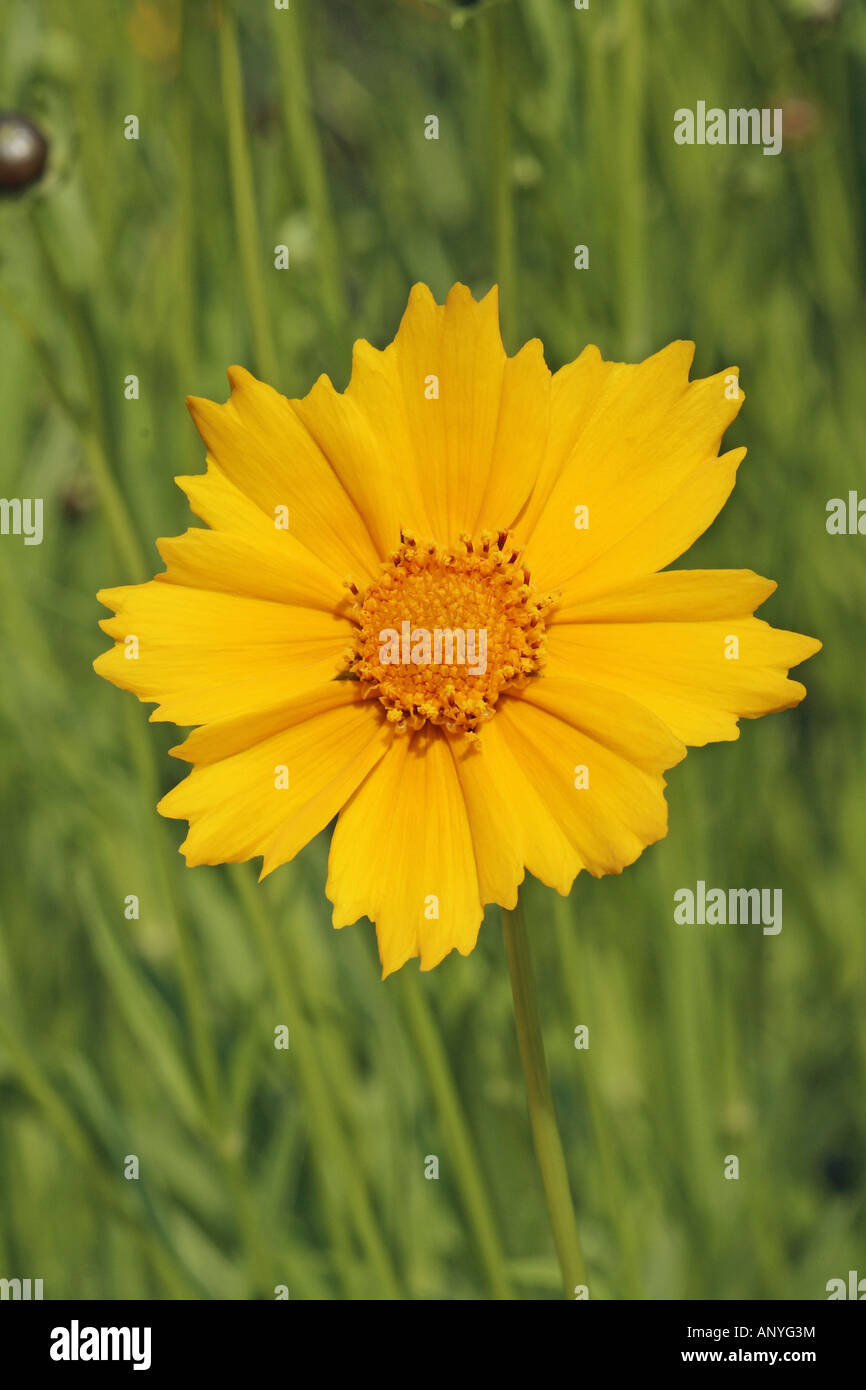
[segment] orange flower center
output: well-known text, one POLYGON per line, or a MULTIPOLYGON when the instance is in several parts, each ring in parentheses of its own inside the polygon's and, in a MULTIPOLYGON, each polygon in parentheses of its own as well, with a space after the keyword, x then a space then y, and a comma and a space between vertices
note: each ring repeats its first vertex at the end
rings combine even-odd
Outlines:
POLYGON ((492 714, 501 693, 522 686, 543 667, 545 615, 554 600, 536 593, 518 550, 504 532, 483 534, 477 544, 464 534, 459 547, 444 549, 404 534, 400 546, 383 566, 382 576, 362 594, 352 582, 348 585, 355 598, 353 616, 358 628, 348 670, 369 688, 364 694, 377 697, 398 729, 420 729, 427 719, 451 732, 473 732, 492 714))

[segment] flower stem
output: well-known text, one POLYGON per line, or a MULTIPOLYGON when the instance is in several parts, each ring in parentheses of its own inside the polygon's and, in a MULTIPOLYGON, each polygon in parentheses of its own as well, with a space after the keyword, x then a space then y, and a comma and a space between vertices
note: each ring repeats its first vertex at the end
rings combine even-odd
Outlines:
POLYGON ((222 100, 226 116, 230 173, 241 267, 258 371, 274 385, 277 375, 277 360, 270 324, 262 271, 264 251, 258 220, 253 181, 252 164, 245 120, 242 74, 235 21, 231 3, 219 4, 218 12, 220 64, 222 100))
POLYGON ((535 1148, 551 1226, 562 1275, 566 1297, 573 1298, 576 1286, 587 1282, 563 1148, 555 1113, 540 1024, 537 999, 522 909, 519 902, 512 911, 503 909, 503 919, 517 1030, 522 1060, 535 1148))
MULTIPOLYGON (((38 210, 33 207, 30 222, 47 282, 73 337, 82 366, 90 411, 79 419, 74 407, 63 394, 56 396, 63 409, 73 410, 91 476, 104 512, 121 571, 132 582, 139 582, 147 577, 147 569, 131 512, 109 461, 112 449, 104 376, 104 360, 87 305, 80 294, 70 289, 59 270, 51 241, 47 234, 38 210)), ((40 354, 44 365, 48 359, 44 350, 40 354)), ((52 372, 47 379, 50 386, 54 380, 52 372)))
MULTIPOLYGON (((341 1204, 337 1205, 334 1178, 338 1178, 353 1227, 376 1275, 379 1296, 392 1301, 402 1298, 401 1286, 381 1233, 380 1224, 368 1194, 364 1177, 333 1099, 332 1091, 309 1025, 298 1025, 305 1037, 294 1053, 300 1084, 305 1095, 311 1138, 318 1161, 313 1170, 318 1181, 332 1246, 338 1253, 341 1278, 345 1279, 345 1232, 341 1204)), ((259 942, 267 972, 286 1019, 303 1019, 307 1007, 297 986, 298 968, 280 949, 278 937, 261 894, 244 866, 231 866, 237 893, 259 942)))
POLYGON ((622 95, 622 103, 617 102, 618 118, 614 127, 618 132, 618 171, 620 191, 617 221, 617 252, 621 334, 621 347, 628 361, 638 361, 646 352, 647 277, 646 272, 646 178, 643 147, 646 128, 646 105, 644 77, 646 70, 643 8, 638 0, 626 0, 623 13, 622 65, 618 88, 622 95))
MULTIPOLYGON (((599 1092, 599 1086, 588 1053, 581 1053, 583 1074, 598 1162, 602 1172, 612 1228, 617 1233, 628 1292, 622 1296, 640 1301, 643 1297, 638 1239, 625 1202, 623 1177, 607 1109, 599 1092)), ((593 983, 593 969, 587 952, 581 954, 568 912, 568 900, 557 895, 553 910, 554 933, 558 941, 563 987, 575 1022, 592 1018, 594 996, 593 983)))
POLYGON ((318 127, 313 113, 308 76, 308 66, 304 51, 304 16, 296 6, 289 15, 273 10, 271 17, 275 26, 277 59, 279 64, 287 130, 296 159, 304 197, 315 228, 323 302, 332 327, 340 331, 345 321, 346 307, 339 243, 328 186, 318 127))
POLYGON ((505 1255, 499 1238, 489 1197, 482 1177, 476 1150, 442 1041, 418 979, 404 972, 398 986, 413 1038, 431 1087, 454 1160, 455 1181, 460 1191, 466 1213, 493 1298, 506 1301, 513 1297, 506 1269, 505 1255))
POLYGON ((495 272, 500 294, 500 318, 506 350, 514 350, 517 312, 515 224, 511 172, 511 143, 505 59, 503 52, 503 15, 492 10, 479 15, 481 71, 481 82, 486 115, 487 157, 490 169, 490 192, 495 272))

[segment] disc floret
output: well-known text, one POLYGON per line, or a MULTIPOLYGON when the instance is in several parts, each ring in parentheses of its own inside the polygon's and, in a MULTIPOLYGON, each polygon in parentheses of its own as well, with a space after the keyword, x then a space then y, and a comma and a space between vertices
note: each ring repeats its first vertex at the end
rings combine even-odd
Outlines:
POLYGON ((543 669, 545 616, 555 600, 535 590, 519 549, 507 531, 483 532, 476 542, 465 532, 456 546, 443 547, 402 532, 400 544, 383 565, 380 577, 363 593, 349 580, 357 633, 347 670, 366 686, 365 695, 379 700, 397 730, 419 730, 428 720, 450 732, 474 732, 492 716, 501 693, 521 688, 543 669))

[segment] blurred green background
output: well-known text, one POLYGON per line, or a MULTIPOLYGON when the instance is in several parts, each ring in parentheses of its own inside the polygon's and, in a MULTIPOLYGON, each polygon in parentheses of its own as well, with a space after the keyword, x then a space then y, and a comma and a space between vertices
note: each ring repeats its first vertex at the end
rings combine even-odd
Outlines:
POLYGON ((187 870, 176 851, 185 827, 156 816, 154 802, 185 770, 166 754, 177 734, 90 671, 102 647, 95 590, 161 569, 153 541, 192 522, 172 476, 205 467, 184 394, 226 398, 225 367, 240 361, 290 395, 304 395, 321 370, 344 386, 354 337, 389 342, 415 279, 442 295, 459 278, 478 292, 501 280, 506 347, 538 334, 555 369, 594 341, 609 358, 639 359, 677 336, 696 339, 696 375, 739 364, 748 402, 725 443, 750 445, 731 503, 683 564, 750 567, 781 582, 760 616, 823 639, 802 708, 743 726, 740 741, 695 751, 670 776, 671 833, 619 879, 579 880, 569 902, 530 883, 526 897, 545 1036, 594 1298, 824 1298, 827 1280, 865 1267, 863 1177, 866 1074, 864 538, 826 534, 826 501, 865 484, 863 253, 866 11, 838 0, 591 0, 586 12, 562 0, 457 7, 386 0, 218 4, 205 0, 3 0, 0 107, 30 114, 52 141, 48 174, 28 195, 0 201, 0 496, 45 498, 44 544, 0 536, 0 758, 0 1277, 43 1277, 46 1298, 271 1298, 280 1284, 295 1298, 558 1298, 559 1278, 532 1151, 498 912, 490 910, 477 951, 420 976, 414 962, 382 985, 370 924, 333 932, 323 891, 327 835, 258 889, 253 868, 187 870), (783 888, 784 931, 674 926, 673 892, 701 878, 711 885, 783 888), (673 111, 697 104, 784 108, 784 152, 674 145, 673 111), (740 1180, 723 1179, 725 1155, 739 1155, 740 1180), (574 245, 589 246, 589 270, 573 269, 574 245), (574 1049, 576 1025, 589 1025, 590 1050, 574 1049), (439 141, 424 140, 426 115, 439 116, 439 141), (425 1156, 439 1156, 440 1180, 425 1180, 425 1156), (290 248, 290 269, 272 268, 278 244, 290 248), (290 1050, 274 1049, 277 1025, 290 1027, 290 1050), (139 1181, 122 1177, 129 1154, 140 1159, 139 1181), (124 398, 127 375, 140 377, 140 399, 124 398), (140 896, 139 920, 123 915, 128 894, 140 896), (141 138, 123 138, 132 113, 141 138))

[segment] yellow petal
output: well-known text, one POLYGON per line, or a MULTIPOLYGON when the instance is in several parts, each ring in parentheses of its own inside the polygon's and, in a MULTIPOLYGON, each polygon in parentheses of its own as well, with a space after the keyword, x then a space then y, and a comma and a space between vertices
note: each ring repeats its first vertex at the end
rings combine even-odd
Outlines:
POLYGON ((612 588, 605 584, 592 594, 571 595, 557 604, 549 619, 549 623, 588 622, 682 621, 748 616, 776 590, 777 584, 749 570, 672 570, 634 578, 612 588))
POLYGON ((425 538, 433 535, 433 525, 427 513, 421 489, 419 463, 411 435, 400 382, 395 372, 386 370, 387 354, 376 352, 365 340, 359 340, 354 346, 352 379, 344 394, 338 393, 327 376, 320 377, 307 397, 292 404, 311 435, 335 468, 364 518, 380 554, 384 557, 399 545, 403 529, 425 538))
POLYGON ((474 530, 488 481, 497 429, 505 358, 498 323, 498 293, 494 290, 476 304, 466 286, 454 285, 444 306, 437 305, 426 286, 416 284, 390 352, 400 383, 435 540, 455 542, 462 530, 474 530), (435 386, 438 398, 427 398, 435 386))
POLYGON ((479 740, 453 739, 451 743, 469 817, 482 901, 513 908, 525 866, 541 881, 566 895, 583 864, 533 780, 533 767, 523 767, 507 736, 506 721, 499 718, 507 702, 501 701, 498 715, 483 727, 479 740))
POLYGON ((415 735, 399 737, 340 814, 331 845, 327 894, 334 905, 333 920, 336 927, 351 924, 364 915, 375 922, 384 977, 420 954, 422 971, 433 968, 454 948, 465 956, 474 948, 483 914, 467 814, 455 767, 443 734, 429 726, 415 735))
POLYGON ((474 530, 498 530, 510 528, 533 489, 546 452, 550 415, 551 374, 544 360, 542 343, 536 339, 528 341, 515 356, 505 361, 500 411, 490 473, 474 530))
POLYGON ((297 541, 342 578, 348 576, 373 578, 378 572, 380 556, 351 497, 287 399, 238 366, 228 370, 232 396, 224 405, 193 397, 187 400, 193 419, 219 469, 273 522, 280 508, 288 508, 289 529, 297 541))
POLYGON ((454 759, 468 816, 477 872, 481 903, 494 902, 511 909, 516 905, 518 887, 524 877, 524 847, 519 808, 515 802, 501 743, 484 728, 481 738, 453 737, 446 741, 454 759))
MULTIPOLYGON (((648 736, 662 746, 643 753, 643 766, 617 748, 615 738, 602 742, 570 721, 581 717, 580 697, 569 698, 560 691, 547 708, 530 699, 505 699, 492 722, 502 721, 502 733, 514 758, 530 781, 543 789, 544 804, 576 852, 579 867, 586 867, 594 876, 619 872, 638 857, 644 848, 666 835, 667 817, 662 770, 681 756, 680 746, 666 733, 663 741, 656 722, 647 720, 648 736)), ((527 866, 536 873, 528 854, 527 866)))
MULTIPOLYGON (((219 719, 192 730, 183 742, 169 750, 173 756, 199 766, 221 761, 290 727, 328 711, 363 701, 362 689, 358 682, 350 680, 330 680, 260 710, 219 719)), ((374 701, 370 708, 378 709, 374 701)))
POLYGON ((579 677, 558 677, 548 673, 540 679, 532 681, 510 701, 515 711, 527 704, 542 709, 648 773, 659 775, 686 757, 686 747, 656 715, 629 696, 594 685, 579 677))
POLYGON ((121 688, 133 691, 141 700, 159 703, 151 718, 192 725, 269 708, 340 673, 353 629, 348 620, 327 612, 224 593, 188 588, 157 579, 141 585, 102 590, 97 598, 117 614, 99 624, 117 643, 94 662, 95 670, 121 688))
POLYGON ((517 532, 527 542, 526 557, 537 586, 562 590, 566 597, 651 572, 671 562, 705 530, 728 497, 743 450, 717 457, 720 439, 744 400, 736 367, 689 384, 688 372, 694 349, 691 343, 676 342, 639 365, 604 363, 592 348, 552 379, 550 446, 535 495, 517 532))
POLYGON ((211 454, 206 454, 207 468, 204 474, 175 476, 174 481, 186 495, 192 511, 214 530, 248 534, 255 538, 269 534, 274 525, 274 515, 266 512, 233 483, 219 467, 211 454))
POLYGON ((290 858, 329 823, 384 752, 393 735, 377 706, 362 702, 355 682, 333 682, 327 693, 319 691, 306 704, 300 700, 282 714, 288 725, 235 754, 201 765, 162 799, 158 808, 164 816, 189 820, 189 833, 181 848, 190 866, 264 858, 263 875, 290 858))
POLYGON ((613 386, 618 374, 627 369, 623 365, 604 361, 597 347, 591 345, 584 348, 576 359, 553 374, 550 383, 548 431, 533 490, 527 501, 519 523, 519 534, 523 541, 531 535, 567 462, 577 447, 583 430, 593 417, 606 391, 613 386))
POLYGON ((703 622, 681 621, 554 623, 547 631, 548 676, 576 676, 613 691, 626 693, 655 713, 684 742, 691 745, 738 738, 738 717, 752 718, 796 705, 805 695, 805 687, 785 677, 788 670, 819 650, 821 643, 799 634, 774 629, 754 617, 735 616, 703 622))
POLYGON ((508 528, 528 497, 544 452, 548 422, 550 379, 540 342, 532 340, 512 359, 507 359, 500 338, 496 288, 477 303, 464 285, 454 285, 444 306, 437 305, 426 285, 415 285, 394 343, 380 353, 364 341, 356 345, 352 381, 343 398, 326 383, 317 387, 298 409, 342 475, 351 470, 361 488, 366 477, 363 506, 366 515, 379 511, 375 534, 396 545, 400 528, 444 544, 456 543, 461 532, 508 528), (375 482, 381 476, 389 492, 375 482))
POLYGON ((159 581, 200 589, 210 589, 292 605, 307 606, 333 612, 347 603, 347 591, 334 572, 322 563, 290 534, 267 525, 263 534, 237 533, 190 528, 182 536, 157 540, 157 547, 166 567, 166 574, 157 576, 159 581))

